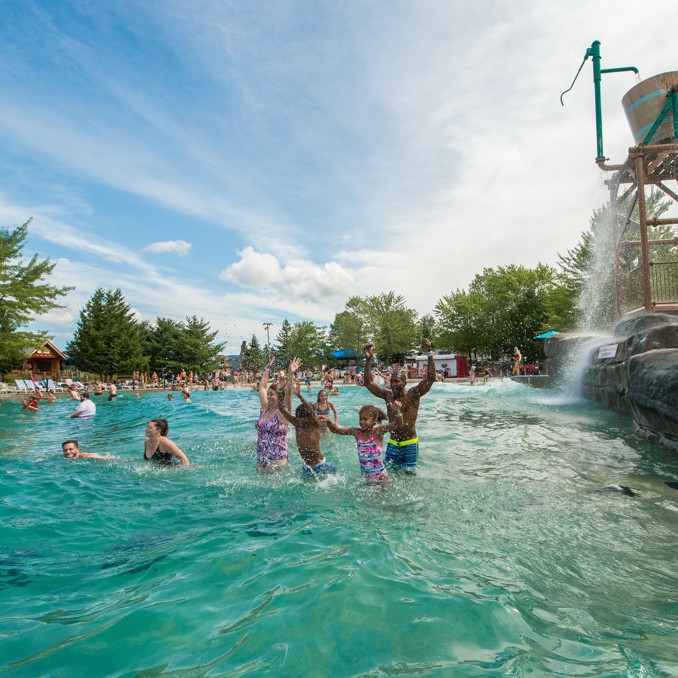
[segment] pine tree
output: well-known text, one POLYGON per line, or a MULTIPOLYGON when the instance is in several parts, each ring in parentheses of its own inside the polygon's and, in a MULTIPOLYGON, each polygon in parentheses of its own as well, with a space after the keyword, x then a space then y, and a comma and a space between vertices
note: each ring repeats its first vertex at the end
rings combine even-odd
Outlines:
POLYGON ((74 288, 68 287, 58 287, 45 283, 44 279, 51 274, 56 264, 51 262, 49 258, 40 261, 36 254, 27 262, 22 255, 28 231, 30 220, 11 232, 7 229, 0 229, 0 374, 19 366, 25 354, 26 349, 39 347, 48 337, 45 332, 31 332, 20 329, 27 326, 34 316, 64 306, 56 300, 74 288))
POLYGON ((104 379, 130 374, 134 371, 147 369, 148 361, 144 354, 144 332, 140 323, 135 319, 134 315, 119 289, 111 291, 98 288, 82 310, 80 314, 73 340, 67 345, 67 351, 79 368, 97 374, 104 379))

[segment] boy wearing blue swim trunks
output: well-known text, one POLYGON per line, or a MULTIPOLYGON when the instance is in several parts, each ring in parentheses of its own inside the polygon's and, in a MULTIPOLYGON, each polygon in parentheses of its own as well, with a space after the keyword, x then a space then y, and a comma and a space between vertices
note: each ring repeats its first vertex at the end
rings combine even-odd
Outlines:
POLYGON ((416 470, 419 450, 419 442, 416 431, 416 423, 421 397, 428 392, 436 379, 436 372, 430 340, 423 338, 421 347, 428 353, 428 363, 425 377, 413 388, 406 390, 407 378, 404 371, 398 369, 392 373, 390 379, 390 388, 381 387, 374 382, 371 364, 374 353, 372 344, 364 347, 366 362, 364 374, 364 384, 372 394, 385 400, 389 422, 395 422, 397 417, 394 405, 399 406, 402 417, 402 422, 391 433, 385 456, 385 462, 388 467, 414 474, 416 470))
POLYGON ((297 408, 294 415, 282 404, 278 406, 286 419, 295 427, 297 448, 303 462, 302 471, 302 476, 306 478, 317 478, 336 473, 336 468, 328 463, 320 450, 321 427, 314 408, 302 395, 299 383, 295 384, 294 375, 301 364, 298 358, 294 358, 290 364, 290 368, 287 379, 287 387, 299 397, 301 403, 297 408))

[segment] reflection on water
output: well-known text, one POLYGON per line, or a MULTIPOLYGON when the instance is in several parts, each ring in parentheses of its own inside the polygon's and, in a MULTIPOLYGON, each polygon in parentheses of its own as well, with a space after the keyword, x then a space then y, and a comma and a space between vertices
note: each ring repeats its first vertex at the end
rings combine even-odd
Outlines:
MULTIPOLYGON (((415 675, 671 675, 678 674, 676 548, 678 462, 673 452, 635 437, 632 421, 563 395, 498 381, 488 386, 436 385, 422 401, 418 425, 422 460, 417 477, 397 476, 383 488, 362 483, 352 437, 323 437, 323 450, 340 473, 319 483, 301 480, 296 450, 284 472, 270 477, 255 473, 254 421, 258 413, 258 397, 249 391, 196 392, 192 404, 168 402, 162 393, 99 402, 97 417, 85 423, 63 418, 74 406, 64 399, 30 417, 12 403, 0 404, 0 519, 3 529, 0 571, 2 670, 14 675, 97 675, 415 675), (141 462, 145 422, 152 417, 168 417, 171 434, 192 460, 190 469, 161 469, 141 462), (60 441, 76 437, 84 450, 112 453, 114 462, 70 461, 61 457, 60 441)), ((375 399, 363 389, 348 386, 334 399, 343 425, 356 425, 359 406, 375 399)))

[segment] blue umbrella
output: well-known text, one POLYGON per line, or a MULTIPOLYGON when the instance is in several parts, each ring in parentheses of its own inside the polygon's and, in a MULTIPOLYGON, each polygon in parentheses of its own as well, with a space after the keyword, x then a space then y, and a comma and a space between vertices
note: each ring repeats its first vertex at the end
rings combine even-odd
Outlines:
POLYGON ((546 339, 551 337, 557 334, 559 334, 559 332, 554 330, 551 330, 535 336, 532 338, 537 339, 546 339))

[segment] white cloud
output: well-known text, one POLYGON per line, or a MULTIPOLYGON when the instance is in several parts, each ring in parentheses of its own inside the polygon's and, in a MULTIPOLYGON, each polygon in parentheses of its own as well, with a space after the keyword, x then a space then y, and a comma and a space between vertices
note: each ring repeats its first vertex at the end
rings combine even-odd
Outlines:
POLYGON ((191 244, 183 240, 171 240, 169 241, 155 242, 145 248, 145 250, 154 253, 175 253, 181 256, 186 256, 191 249, 191 244))
POLYGON ((321 266, 306 262, 282 267, 276 257, 269 253, 259 253, 249 246, 238 252, 241 259, 223 271, 220 277, 224 280, 255 289, 275 288, 283 296, 295 300, 321 304, 331 299, 344 298, 354 292, 355 281, 352 273, 337 262, 328 262, 321 266))

